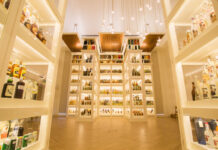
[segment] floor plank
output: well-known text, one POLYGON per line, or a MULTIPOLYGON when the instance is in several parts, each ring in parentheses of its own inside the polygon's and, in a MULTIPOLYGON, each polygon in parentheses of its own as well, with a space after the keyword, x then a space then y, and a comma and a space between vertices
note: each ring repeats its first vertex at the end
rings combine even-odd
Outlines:
POLYGON ((178 122, 176 119, 166 118, 150 118, 145 122, 131 122, 126 119, 120 118, 99 118, 92 122, 85 122, 87 121, 79 122, 72 118, 59 117, 55 117, 53 120, 51 134, 50 146, 50 150, 179 150, 181 149, 179 129, 178 126, 178 122))

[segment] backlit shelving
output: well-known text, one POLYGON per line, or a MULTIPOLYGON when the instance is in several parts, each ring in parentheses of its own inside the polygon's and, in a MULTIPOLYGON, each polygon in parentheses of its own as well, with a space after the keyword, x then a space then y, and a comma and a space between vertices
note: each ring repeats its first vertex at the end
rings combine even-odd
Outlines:
MULTIPOLYGON (((218 105, 216 97, 217 87, 216 83, 217 77, 214 72, 217 65, 217 37, 218 23, 216 18, 218 11, 218 2, 214 0, 198 0, 194 1, 190 0, 180 0, 175 6, 166 18, 167 22, 167 34, 169 35, 170 55, 173 68, 174 84, 176 88, 175 90, 177 97, 176 97, 178 109, 180 129, 181 133, 181 138, 183 149, 197 150, 201 149, 204 150, 215 149, 214 143, 216 143, 218 137, 216 133, 216 129, 212 131, 202 127, 206 126, 214 120, 217 127, 218 111, 218 105), (202 129, 202 138, 197 137, 200 135, 199 129, 202 129), (213 131, 213 136, 206 134, 213 131), (204 138, 204 137, 208 136, 208 138, 204 138)), ((165 8, 164 12, 167 13, 168 4, 165 2, 164 8, 165 8)))
MULTIPOLYGON (((0 85, 0 91, 2 92, 5 84, 9 77, 10 73, 13 77, 14 88, 17 83, 22 77, 25 84, 22 94, 17 99, 16 92, 6 98, 3 94, 0 99, 0 121, 22 120, 34 117, 38 117, 39 122, 39 128, 37 141, 22 149, 30 150, 48 149, 48 145, 49 141, 53 107, 58 69, 60 50, 61 36, 64 22, 62 16, 66 10, 59 10, 59 12, 51 0, 38 1, 30 0, 11 0, 8 9, 0 3, 0 38, 1 52, 0 61, 1 65, 0 70, 1 70, 0 77, 1 78, 0 85), (15 68, 15 64, 20 72, 22 67, 25 72, 23 78, 20 73, 18 74, 8 70, 15 68), (28 27, 23 24, 27 24, 29 19, 31 20, 28 27)), ((66 1, 62 1, 61 4, 66 5, 66 1)), ((0 145, 2 142, 1 138, 0 145)))

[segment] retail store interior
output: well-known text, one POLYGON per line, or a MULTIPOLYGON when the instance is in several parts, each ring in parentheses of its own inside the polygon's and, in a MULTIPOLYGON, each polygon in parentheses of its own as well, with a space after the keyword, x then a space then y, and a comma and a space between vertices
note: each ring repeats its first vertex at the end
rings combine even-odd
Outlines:
POLYGON ((0 102, 0 150, 218 150, 218 23, 216 15, 218 11, 218 0, 0 0, 0 89, 1 93, 0 102))

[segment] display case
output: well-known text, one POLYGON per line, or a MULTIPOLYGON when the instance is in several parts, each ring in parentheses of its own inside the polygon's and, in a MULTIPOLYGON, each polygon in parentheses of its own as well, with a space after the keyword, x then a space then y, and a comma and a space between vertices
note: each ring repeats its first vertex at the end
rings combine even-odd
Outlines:
POLYGON ((131 120, 145 120, 146 118, 144 98, 145 96, 144 89, 143 84, 144 86, 144 80, 143 76, 144 74, 142 62, 142 50, 139 49, 141 48, 134 45, 139 45, 139 43, 140 39, 129 39, 128 42, 130 42, 129 49, 127 46, 127 49, 125 59, 125 95, 126 99, 125 104, 126 105, 125 116, 131 120), (133 46, 132 44, 133 41, 133 46))
MULTIPOLYGON (((69 92, 69 99, 75 105, 68 104, 68 118, 69 116, 73 116, 75 117, 79 120, 91 120, 95 118, 97 114, 98 92, 98 90, 102 94, 106 92, 104 88, 99 90, 99 86, 98 80, 99 76, 98 71, 99 73, 99 57, 98 55, 96 39, 94 38, 85 38, 83 39, 82 39, 84 44, 82 49, 81 52, 73 52, 72 55, 72 65, 71 78, 69 92), (73 102, 72 97, 74 97, 73 102)), ((104 82, 105 81, 103 77, 102 82, 104 82)))
POLYGON ((105 54, 101 54, 100 57, 100 67, 99 65, 100 75, 100 85, 99 90, 100 88, 99 101, 99 107, 98 111, 100 116, 123 116, 124 114, 124 104, 123 106, 124 100, 123 96, 124 98, 123 85, 124 87, 123 78, 123 55, 119 54, 109 54, 111 55, 105 54))
POLYGON ((0 138, 0 149, 27 149, 30 147, 32 147, 38 143, 40 127, 41 117, 32 117, 30 118, 21 119, 11 120, 1 121, 0 124, 0 129, 1 133, 0 138))
MULTIPOLYGON (((21 125, 26 126, 24 127, 23 142, 25 145, 20 149, 48 149, 53 106, 59 61, 61 37, 63 26, 63 19, 57 10, 52 1, 48 0, 43 1, 25 0, 4 0, 0 2, 0 38, 1 52, 0 61, 1 65, 0 70, 1 70, 0 77, 1 78, 0 85, 1 96, 0 101, 0 124, 4 126, 2 122, 13 122, 11 129, 16 126, 17 127, 21 125), (39 120, 39 124, 35 127, 38 129, 28 130, 28 128, 32 128, 30 124, 35 122, 33 120, 39 120), (38 116, 38 119, 34 119, 35 116, 38 116), (27 119, 29 122, 25 123, 27 119), (26 139, 30 136, 29 140, 26 139)), ((3 147, 7 147, 8 142, 14 143, 18 142, 20 137, 17 137, 18 141, 6 138, 5 143, 3 142, 3 147)), ((64 13, 65 9, 60 12, 64 13)), ((64 5, 65 1, 61 1, 64 5)))
POLYGON ((217 113, 218 107, 216 90, 217 88, 216 82, 217 76, 216 77, 217 67, 216 62, 217 52, 217 34, 218 28, 216 16, 218 11, 218 2, 214 0, 198 0, 194 1, 188 0, 183 0, 177 3, 171 14, 167 19, 167 31, 169 36, 170 52, 171 61, 173 66, 173 73, 175 89, 178 108, 179 120, 181 135, 183 149, 199 150, 200 149, 204 150, 213 149, 217 149, 211 144, 212 139, 216 139, 215 129, 211 126, 207 124, 213 120, 215 125, 218 118, 217 113), (197 124, 197 129, 193 130, 197 124))

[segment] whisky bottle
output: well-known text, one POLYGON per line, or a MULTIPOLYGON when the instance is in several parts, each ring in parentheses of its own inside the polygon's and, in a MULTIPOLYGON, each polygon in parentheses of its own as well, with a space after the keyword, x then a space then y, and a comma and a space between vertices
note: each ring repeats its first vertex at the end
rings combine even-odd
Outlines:
POLYGON ((16 84, 16 88, 14 98, 18 98, 22 99, 23 97, 23 95, 25 84, 23 81, 23 79, 21 76, 20 82, 19 80, 16 84))
POLYGON ((4 84, 2 92, 2 97, 7 98, 12 98, 13 97, 14 89, 13 78, 11 77, 12 78, 8 78, 7 83, 4 84))

